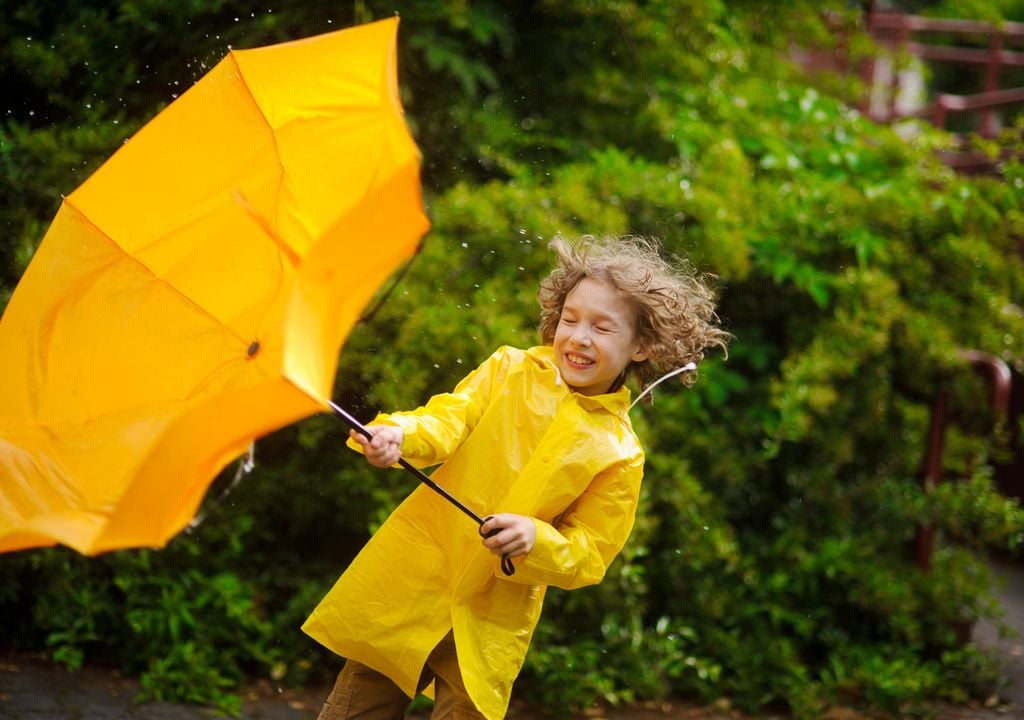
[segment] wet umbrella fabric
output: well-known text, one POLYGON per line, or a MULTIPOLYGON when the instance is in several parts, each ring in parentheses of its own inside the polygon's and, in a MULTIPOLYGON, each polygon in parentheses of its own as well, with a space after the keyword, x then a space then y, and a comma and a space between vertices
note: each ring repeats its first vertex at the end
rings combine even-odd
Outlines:
POLYGON ((419 194, 419 155, 405 125, 396 89, 396 18, 290 43, 232 52, 197 83, 145 126, 63 202, 0 323, 0 552, 62 542, 87 555, 123 547, 161 546, 190 521, 215 474, 259 436, 328 407, 340 346, 365 303, 394 268, 411 255, 428 226, 419 194))

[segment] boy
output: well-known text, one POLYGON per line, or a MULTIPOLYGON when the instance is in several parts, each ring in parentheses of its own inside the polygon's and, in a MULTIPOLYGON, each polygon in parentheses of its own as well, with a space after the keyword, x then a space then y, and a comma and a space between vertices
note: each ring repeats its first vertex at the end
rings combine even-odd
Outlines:
POLYGON ((434 682, 436 699, 433 717, 503 717, 549 585, 571 589, 599 582, 632 530, 645 457, 628 418, 629 392, 623 384, 630 373, 646 383, 661 370, 702 360, 705 348, 726 345, 728 335, 717 326, 713 293, 699 276, 664 263, 653 244, 643 240, 586 237, 574 245, 558 237, 551 244, 558 254, 558 266, 540 285, 542 346, 528 350, 502 347, 449 393, 435 396, 418 410, 378 416, 372 425, 372 442, 353 432, 349 442, 377 467, 389 467, 401 457, 420 468, 441 464, 432 477, 471 507, 503 509, 479 527, 483 540, 456 509, 421 485, 395 510, 304 624, 307 633, 348 660, 320 716, 324 720, 344 718, 402 718, 411 698, 434 682), (504 576, 497 560, 504 554, 514 559, 515 574, 504 576))

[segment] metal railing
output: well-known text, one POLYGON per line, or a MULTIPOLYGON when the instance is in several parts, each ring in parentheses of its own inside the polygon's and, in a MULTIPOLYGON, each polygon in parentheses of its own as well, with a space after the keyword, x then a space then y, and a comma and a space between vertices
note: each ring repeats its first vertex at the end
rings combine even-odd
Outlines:
MULTIPOLYGON (((1004 361, 990 354, 976 350, 963 350, 960 356, 974 371, 985 379, 990 389, 990 405, 997 419, 1005 420, 1009 415, 1011 402, 1012 376, 1009 368, 1004 361)), ((945 436, 949 417, 947 394, 945 388, 940 388, 933 403, 922 474, 922 480, 925 490, 929 491, 943 481, 945 436)), ((917 564, 924 570, 930 570, 934 544, 934 527, 923 523, 918 529, 915 543, 917 564)))
MULTIPOLYGON (((896 103, 901 89, 901 73, 893 71, 888 74, 887 102, 883 108, 864 106, 869 115, 878 121, 890 121, 911 115, 927 117, 935 126, 945 128, 950 113, 975 112, 978 116, 977 132, 984 137, 996 137, 1000 130, 1000 112, 1011 106, 1024 104, 1024 88, 1001 88, 1002 69, 1009 67, 1024 67, 1024 23, 1007 22, 1000 24, 971 20, 920 17, 893 11, 868 10, 865 17, 866 30, 876 43, 889 49, 895 57, 902 53, 927 61, 947 62, 983 68, 982 92, 970 95, 940 94, 927 107, 912 113, 901 113, 896 103), (921 36, 930 33, 942 33, 960 36, 985 36, 988 40, 988 48, 943 45, 921 42, 921 36)), ((876 60, 867 60, 862 64, 861 75, 867 86, 873 89, 877 86, 876 60)))

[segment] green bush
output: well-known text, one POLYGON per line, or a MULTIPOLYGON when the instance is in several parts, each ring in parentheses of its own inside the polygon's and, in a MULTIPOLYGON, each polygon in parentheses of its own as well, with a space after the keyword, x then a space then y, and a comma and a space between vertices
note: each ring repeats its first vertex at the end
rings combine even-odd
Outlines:
MULTIPOLYGON (((632 415, 649 453, 640 517, 632 541, 602 586, 569 593, 552 590, 517 692, 539 706, 562 709, 688 694, 709 702, 722 697, 749 711, 782 705, 807 718, 838 702, 891 712, 916 712, 930 700, 986 697, 998 683, 990 658, 957 640, 955 627, 997 614, 983 557, 988 548, 1019 549, 1024 533, 1022 508, 993 489, 991 467, 1014 436, 985 413, 985 388, 965 370, 959 348, 981 348, 1024 370, 1024 268, 1018 252, 1024 232, 1024 167, 1004 162, 1001 178, 958 177, 933 157, 949 138, 921 126, 909 141, 864 119, 847 105, 857 87, 842 78, 808 79, 784 60, 791 40, 828 45, 821 3, 797 2, 785 13, 754 1, 558 3, 412 3, 402 5, 402 71, 407 111, 424 153, 424 183, 433 229, 402 282, 373 319, 355 328, 343 352, 335 397, 361 416, 412 405, 451 386, 498 345, 536 343, 536 285, 551 262, 545 243, 556 233, 634 233, 661 237, 666 249, 719 276, 722 319, 736 338, 727 361, 708 359, 693 390, 667 388, 632 415), (927 490, 919 480, 931 402, 941 386, 963 422, 950 429, 947 452, 951 481, 927 490), (931 573, 916 568, 911 551, 916 526, 934 523, 939 539, 931 573)), ((0 559, 0 615, 22 619, 5 627, 4 645, 47 648, 70 667, 101 658, 141 673, 147 694, 237 706, 236 687, 250 673, 296 684, 331 673, 341 663, 299 633, 301 620, 413 482, 406 474, 370 469, 342 449, 343 430, 331 417, 316 417, 259 441, 257 470, 198 529, 161 551, 127 551, 87 560, 62 550, 29 551, 0 559)), ((91 93, 128 93, 142 70, 117 67, 65 21, 85 60, 107 79, 63 80, 47 102, 44 80, 25 73, 37 60, 0 63, 2 77, 55 108, 47 120, 20 112, 4 121, 0 157, 5 192, 0 211, 9 229, 0 284, 10 290, 60 193, 121 140, 111 121, 134 127, 167 99, 164 89, 133 91, 128 109, 79 105, 91 93), (49 165, 59 139, 76 173, 49 165)), ((144 37, 160 33, 162 57, 211 57, 218 44, 192 26, 231 28, 221 37, 242 46, 315 32, 390 13, 397 4, 361 1, 346 18, 318 1, 278 13, 191 2, 175 18, 181 37, 159 32, 166 15, 158 3, 126 3, 102 12, 85 2, 70 4, 67 17, 102 15, 105 43, 134 33, 133 57, 147 58, 144 37)), ((9 37, 48 38, 45 13, 30 2, 1 25, 9 37)), ((866 47, 846 2, 825 3, 852 32, 852 49, 866 47)))

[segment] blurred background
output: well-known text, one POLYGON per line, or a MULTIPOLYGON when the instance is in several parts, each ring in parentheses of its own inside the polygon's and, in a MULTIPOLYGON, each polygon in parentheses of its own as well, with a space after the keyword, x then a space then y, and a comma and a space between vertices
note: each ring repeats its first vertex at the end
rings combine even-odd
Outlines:
MULTIPOLYGON (((401 100, 421 151, 425 202, 433 226, 418 257, 351 335, 341 355, 335 397, 360 415, 414 406, 451 386, 501 344, 537 345, 536 285, 552 263, 546 243, 556 234, 645 234, 717 278, 722 322, 735 336, 728 359, 710 358, 693 389, 667 388, 632 417, 649 452, 640 517, 631 542, 600 587, 569 593, 552 590, 516 693, 518 701, 556 714, 681 696, 743 710, 819 717, 837 706, 882 713, 922 713, 933 701, 1002 703, 1014 690, 1005 659, 971 641, 979 626, 1004 627, 997 577, 1021 569, 1024 484, 1024 164, 1024 0, 867 1, 767 0, 300 2, 29 0, 0 12, 0 310, 5 305, 61 201, 133 133, 214 65, 227 51, 294 39, 399 14, 401 100)), ((255 470, 224 498, 234 466, 211 488, 200 526, 159 551, 131 550, 86 559, 63 547, 0 555, 0 651, 41 652, 72 669, 99 662, 140 678, 145 697, 203 703, 237 713, 242 685, 258 677, 291 688, 327 681, 341 662, 299 631, 300 623, 413 482, 405 473, 372 470, 343 447, 344 427, 320 415, 258 441, 255 470)))

